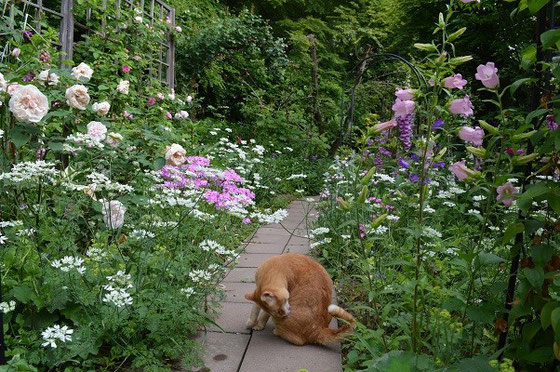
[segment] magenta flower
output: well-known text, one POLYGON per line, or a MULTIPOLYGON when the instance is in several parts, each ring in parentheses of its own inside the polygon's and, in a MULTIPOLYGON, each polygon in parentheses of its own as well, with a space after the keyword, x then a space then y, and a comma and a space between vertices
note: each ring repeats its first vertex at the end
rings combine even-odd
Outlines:
POLYGON ((244 219, 243 217, 242 223, 245 224, 251 224, 251 219, 247 217, 245 217, 244 219))
POLYGON ((463 98, 452 100, 449 106, 449 111, 453 114, 458 115, 462 115, 466 117, 473 115, 473 111, 474 107, 468 95, 463 97, 463 98))
POLYGON ((154 97, 150 97, 148 100, 147 105, 149 106, 153 106, 155 103, 155 99, 154 97))
POLYGON ((394 118, 390 120, 389 121, 377 124, 373 127, 374 132, 379 133, 388 130, 397 126, 397 123, 395 119, 394 118))
POLYGON ((397 98, 404 101, 411 100, 414 98, 412 89, 397 89, 395 93, 396 98, 397 98))
POLYGON ((497 200, 502 202, 506 207, 510 207, 515 199, 513 195, 518 193, 518 189, 510 182, 509 181, 502 185, 497 187, 497 193, 498 195, 497 200))
POLYGON ((479 65, 477 68, 477 72, 475 75, 476 79, 481 81, 484 86, 491 89, 496 88, 499 84, 498 70, 495 66, 493 62, 487 62, 487 65, 479 65))
POLYGON ((456 74, 456 75, 448 77, 443 80, 444 82, 444 86, 449 89, 453 89, 455 88, 461 90, 462 90, 467 83, 468 82, 464 79, 463 79, 461 74, 456 74))
POLYGON ((122 70, 123 72, 128 74, 130 72, 131 68, 127 65, 123 65, 122 68, 122 70))
POLYGON ((556 119, 553 115, 548 115, 546 119, 547 124, 547 128, 550 130, 557 130, 559 126, 558 125, 556 119))
POLYGON ((474 128, 463 126, 459 131, 458 135, 463 141, 471 143, 476 146, 482 146, 485 133, 483 129, 478 126, 474 128))
POLYGON ((136 61, 138 61, 142 59, 141 56, 137 55, 136 55, 132 58, 136 61))
POLYGON ((479 3, 480 3, 480 0, 459 0, 463 3, 469 3, 475 1, 479 3))
POLYGON ((166 112, 166 114, 165 114, 168 119, 172 119, 173 117, 171 113, 170 112, 166 112))
POLYGON ((392 107, 392 109, 394 112, 396 117, 399 118, 403 118, 413 113, 415 106, 415 102, 410 100, 402 100, 398 98, 397 98, 394 103, 392 107))
POLYGON ((461 181, 465 181, 466 180, 471 176, 475 175, 477 173, 476 172, 468 168, 465 163, 465 160, 464 160, 453 163, 448 169, 461 181))

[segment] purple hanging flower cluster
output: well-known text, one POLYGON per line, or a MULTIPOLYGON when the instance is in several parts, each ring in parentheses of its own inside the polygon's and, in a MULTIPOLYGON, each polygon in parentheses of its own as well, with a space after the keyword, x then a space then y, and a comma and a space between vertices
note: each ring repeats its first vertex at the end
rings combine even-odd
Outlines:
POLYGON ((405 90, 399 89, 395 92, 396 98, 392 107, 399 131, 399 139, 403 144, 405 151, 409 151, 412 145, 411 141, 412 137, 412 131, 414 119, 414 113, 415 105, 413 92, 410 88, 405 90))
POLYGON ((411 140, 412 138, 412 131, 415 115, 412 113, 405 116, 406 117, 397 118, 398 127, 399 131, 399 139, 402 143, 405 151, 409 151, 412 146, 411 140))

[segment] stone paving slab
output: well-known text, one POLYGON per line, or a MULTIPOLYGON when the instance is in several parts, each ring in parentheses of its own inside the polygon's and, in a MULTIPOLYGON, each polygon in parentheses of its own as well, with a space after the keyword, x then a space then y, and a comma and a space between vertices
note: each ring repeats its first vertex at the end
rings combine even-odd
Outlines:
MULTIPOLYGON (((220 310, 220 314, 215 323, 221 327, 224 332, 235 333, 250 334, 251 330, 246 328, 246 321, 249 315, 253 305, 250 303, 223 302, 220 310)), ((216 327, 215 325, 211 325, 208 329, 211 331, 221 332, 220 328, 216 327)))
POLYGON ((287 242, 263 243, 249 243, 245 249, 245 253, 255 254, 257 253, 278 254, 282 253, 287 242))
POLYGON ((223 282, 228 282, 255 283, 255 278, 256 268, 245 268, 237 267, 230 271, 225 278, 223 282))
POLYGON ((307 254, 310 252, 310 248, 309 245, 287 245, 283 253, 294 253, 307 254))
POLYGON ((298 237, 294 236, 288 241, 288 245, 309 245, 310 241, 308 238, 298 237))
POLYGON ((261 263, 267 259, 276 255, 277 254, 263 254, 265 253, 248 254, 244 253, 239 256, 238 261, 237 267, 246 268, 257 268, 261 263))
POLYGON ((227 283, 222 283, 225 288, 226 298, 225 302, 240 302, 251 303, 250 301, 245 299, 244 295, 249 292, 254 291, 255 287, 255 283, 239 283, 229 282, 227 283))
POLYGON ((295 372, 301 369, 306 369, 310 372, 342 372, 340 348, 338 344, 327 346, 312 345, 296 346, 272 334, 273 326, 270 321, 264 331, 253 331, 252 337, 245 355, 239 372, 295 372))
POLYGON ((275 244, 286 244, 290 238, 290 234, 285 236, 280 236, 270 237, 256 236, 251 239, 248 243, 249 244, 253 243, 254 244, 268 244, 272 243, 275 244))
POLYGON ((235 334, 216 332, 208 332, 201 336, 205 352, 203 357, 204 367, 196 369, 192 369, 193 372, 237 372, 244 355, 246 348, 251 336, 247 334, 235 334))

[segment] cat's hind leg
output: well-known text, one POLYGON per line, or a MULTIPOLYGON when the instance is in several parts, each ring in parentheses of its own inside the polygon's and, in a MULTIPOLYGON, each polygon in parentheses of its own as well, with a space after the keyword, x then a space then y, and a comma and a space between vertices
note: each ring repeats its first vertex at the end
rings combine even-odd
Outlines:
POLYGON ((273 334, 280 337, 293 344, 298 346, 302 346, 305 345, 305 341, 299 336, 288 331, 277 328, 273 329, 273 334))
POLYGON ((249 317, 246 323, 246 328, 250 329, 254 327, 257 323, 258 316, 261 309, 257 304, 254 304, 249 317))
POLYGON ((257 323, 252 329, 254 330, 258 330, 259 331, 264 329, 268 320, 269 320, 270 316, 269 314, 264 311, 262 311, 262 312, 259 316, 257 323))

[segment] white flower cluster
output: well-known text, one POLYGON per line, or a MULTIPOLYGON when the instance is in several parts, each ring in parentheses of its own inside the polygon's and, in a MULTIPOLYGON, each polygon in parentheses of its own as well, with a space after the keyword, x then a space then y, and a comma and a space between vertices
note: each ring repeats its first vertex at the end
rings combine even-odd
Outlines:
POLYGON ((101 140, 93 138, 91 135, 84 133, 76 133, 66 137, 66 141, 79 146, 75 147, 68 143, 63 144, 63 150, 67 152, 74 153, 82 150, 81 144, 88 148, 96 148, 101 150, 105 147, 103 142, 101 140))
POLYGON ((130 193, 134 191, 134 189, 132 186, 121 184, 117 182, 113 182, 105 175, 101 173, 96 172, 92 172, 92 173, 86 176, 86 177, 92 184, 86 187, 91 187, 91 185, 94 185, 96 191, 99 190, 115 191, 121 193, 130 193))
POLYGON ((21 226, 23 225, 23 222, 20 220, 16 220, 12 221, 0 221, 0 228, 12 227, 21 226))
POLYGON ((388 175, 380 173, 375 173, 372 178, 374 179, 378 179, 381 181, 387 182, 392 184, 393 183, 395 182, 395 179, 392 177, 388 175))
POLYGON ((368 230, 368 233, 371 233, 375 235, 382 235, 386 233, 389 230, 388 227, 384 226, 378 226, 377 228, 370 230, 368 230))
POLYGON ((92 259, 92 260, 99 261, 108 255, 107 254, 104 250, 94 247, 91 248, 90 247, 86 253, 86 255, 92 259))
POLYGON ((43 347, 48 346, 52 348, 57 348, 57 341, 65 342, 73 340, 71 336, 75 330, 69 328, 65 326, 54 325, 53 327, 49 327, 42 332, 42 337, 44 341, 42 344, 43 347))
POLYGON ((199 270, 195 269, 188 273, 189 277, 193 282, 198 283, 202 281, 210 281, 212 277, 212 273, 208 271, 204 270, 199 270))
POLYGON ((47 162, 40 160, 35 162, 22 162, 14 165, 11 170, 12 171, 0 174, 0 180, 6 180, 15 183, 19 183, 33 181, 46 180, 53 183, 58 172, 55 168, 55 163, 47 162))
POLYGON ((251 213, 251 218, 256 219, 261 223, 266 224, 272 224, 279 223, 283 220, 288 216, 288 211, 284 209, 280 209, 271 214, 266 214, 258 212, 255 212, 251 213))
POLYGON ((127 305, 131 305, 133 302, 132 296, 128 292, 129 289, 133 288, 131 281, 131 274, 125 274, 123 270, 119 270, 114 276, 108 276, 106 277, 110 284, 105 285, 104 288, 108 293, 106 293, 103 299, 103 302, 110 303, 120 308, 127 305))
POLYGON ((52 261, 51 266, 55 268, 59 269, 64 272, 68 272, 74 269, 79 273, 82 274, 87 270, 83 265, 84 261, 82 258, 78 257, 69 256, 65 256, 61 259, 52 261))
POLYGON ((328 244, 333 240, 330 238, 325 238, 323 239, 318 241, 310 244, 310 248, 312 249, 318 246, 326 244, 328 244))
POLYGON ((303 179, 307 178, 307 175, 302 173, 303 174, 293 174, 286 178, 286 180, 292 180, 301 178, 303 179))
POLYGON ((187 287, 180 290, 187 298, 196 293, 195 289, 191 287, 187 287))
POLYGON ((199 244, 199 248, 204 251, 209 252, 217 251, 217 250, 221 249, 225 249, 223 246, 216 242, 212 240, 204 240, 199 244))
POLYGON ((134 229, 130 234, 130 238, 137 239, 155 238, 156 235, 152 232, 142 229, 134 229))
POLYGON ((312 239, 319 235, 321 235, 326 234, 330 232, 330 229, 325 227, 319 227, 315 229, 310 231, 307 237, 312 239))
POLYGON ((16 304, 16 302, 12 300, 8 302, 0 302, 0 311, 5 314, 15 310, 16 304))
POLYGON ((429 226, 425 226, 423 230, 423 236, 430 238, 436 238, 434 237, 441 238, 442 236, 442 234, 440 232, 429 226))

